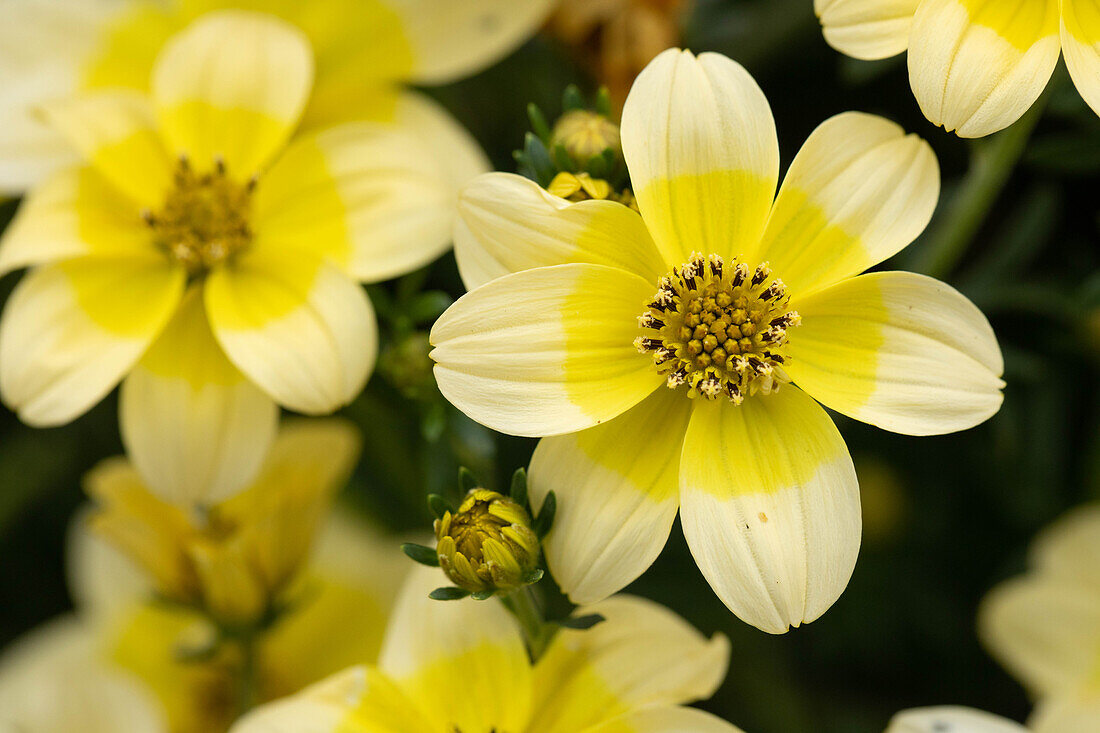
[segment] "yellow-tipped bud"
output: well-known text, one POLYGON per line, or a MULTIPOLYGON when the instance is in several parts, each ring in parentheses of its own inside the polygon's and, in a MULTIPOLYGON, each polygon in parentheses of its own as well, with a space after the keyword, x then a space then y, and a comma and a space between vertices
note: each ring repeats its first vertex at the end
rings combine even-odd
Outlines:
POLYGON ((537 567, 539 552, 539 541, 531 526, 529 515, 522 506, 497 492, 476 488, 471 490, 455 514, 447 511, 435 524, 439 565, 447 576, 457 586, 472 593, 513 590, 528 583, 537 567))
POLYGON ((559 118, 552 131, 551 145, 561 144, 572 158, 582 165, 594 156, 602 155, 606 149, 611 149, 618 157, 621 153, 620 127, 603 115, 588 110, 578 109, 567 112, 559 118))

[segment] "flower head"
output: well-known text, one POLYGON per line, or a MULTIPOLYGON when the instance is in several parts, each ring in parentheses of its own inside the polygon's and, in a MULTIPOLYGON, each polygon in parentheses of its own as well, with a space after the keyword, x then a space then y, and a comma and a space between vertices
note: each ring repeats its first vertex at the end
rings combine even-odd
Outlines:
POLYGON ((695 560, 718 595, 740 618, 776 634, 819 617, 844 590, 858 555, 861 531, 858 485, 849 452, 823 406, 901 434, 926 435, 971 428, 996 412, 1002 400, 1002 357, 989 323, 969 301, 942 282, 902 272, 859 273, 906 247, 929 222, 939 194, 939 169, 928 144, 878 116, 847 112, 824 122, 807 140, 776 195, 779 159, 774 123, 765 96, 744 69, 723 56, 668 50, 639 75, 624 109, 621 138, 638 211, 606 200, 566 201, 515 175, 491 174, 477 178, 463 190, 455 246, 459 267, 470 291, 441 316, 431 333, 437 380, 444 395, 472 418, 503 433, 542 437, 529 467, 532 507, 554 490, 559 513, 543 545, 551 572, 573 601, 586 604, 606 597, 635 579, 658 556, 678 512, 695 560))
POLYGON ((494 603, 437 603, 426 596, 437 581, 437 570, 420 568, 410 577, 397 603, 377 667, 351 669, 289 699, 260 708, 233 727, 233 733, 267 733, 297 731, 364 733, 377 730, 399 730, 405 733, 506 731, 510 733, 597 733, 604 730, 713 733, 736 733, 737 729, 705 713, 680 705, 712 695, 725 674, 729 656, 728 642, 721 636, 708 640, 668 610, 640 598, 616 597, 589 609, 607 619, 586 632, 563 629, 537 663, 531 664, 518 626, 501 605, 494 603))
POLYGON ((517 503, 496 492, 475 488, 469 492, 455 513, 447 511, 435 523, 438 561, 445 574, 459 587, 470 592, 509 591, 528 583, 532 572, 536 570, 540 551, 539 539, 531 528, 531 522, 526 510, 517 503))
POLYGON ((908 50, 909 79, 914 93, 927 119, 963 137, 983 137, 1013 124, 1030 108, 1044 90, 1063 52, 1072 78, 1085 101, 1100 115, 1100 27, 1094 6, 1084 0, 815 0, 815 8, 830 46, 859 59, 883 59, 908 50))

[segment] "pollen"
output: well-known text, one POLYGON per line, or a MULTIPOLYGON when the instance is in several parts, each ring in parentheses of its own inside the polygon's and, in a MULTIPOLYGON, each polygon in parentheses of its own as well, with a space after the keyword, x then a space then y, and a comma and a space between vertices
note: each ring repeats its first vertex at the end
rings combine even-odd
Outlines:
POLYGON ((800 324, 800 315, 789 307, 789 296, 783 282, 774 276, 766 263, 753 269, 735 260, 727 262, 714 253, 708 257, 695 253, 687 263, 674 269, 658 282, 658 290, 638 320, 642 334, 634 341, 638 350, 651 355, 658 372, 666 377, 666 385, 673 390, 685 386, 689 397, 724 398, 740 405, 747 396, 771 393, 790 380, 784 367, 790 361, 784 351, 789 329, 800 324))
POLYGON ((161 210, 143 212, 143 218, 154 233, 157 245, 172 259, 184 265, 191 276, 199 276, 248 247, 253 239, 249 221, 255 178, 241 184, 230 177, 222 160, 216 160, 212 170, 201 174, 195 171, 186 157, 180 157, 173 178, 173 186, 161 210))

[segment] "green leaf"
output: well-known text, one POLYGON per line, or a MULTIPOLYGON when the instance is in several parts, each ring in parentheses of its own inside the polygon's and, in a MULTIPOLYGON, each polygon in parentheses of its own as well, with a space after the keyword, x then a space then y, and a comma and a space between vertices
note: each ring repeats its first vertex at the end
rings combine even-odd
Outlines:
POLYGON ((571 84, 563 91, 562 104, 563 108, 566 112, 574 110, 583 109, 587 107, 584 96, 575 84, 571 84))
POLYGON ((587 630, 604 621, 606 619, 600 614, 590 614, 582 616, 566 618, 555 623, 562 627, 577 630, 587 630))
POLYGON ((439 567, 438 555, 435 549, 414 543, 403 543, 401 546, 402 551, 410 558, 415 561, 426 566, 439 567))
POLYGON ((556 494, 551 490, 547 495, 543 503, 539 514, 533 523, 532 528, 538 538, 543 539, 552 527, 556 511, 556 494))
POLYGON ((577 172, 575 163, 562 144, 558 143, 552 149, 553 161, 558 170, 570 172, 577 172))
POLYGON ((551 137, 551 129, 541 109, 534 102, 527 105, 527 113, 534 133, 544 142, 548 144, 551 137))
POLYGON ((525 139, 524 153, 526 157, 526 161, 535 173, 537 182, 545 187, 554 177, 556 170, 545 144, 533 133, 527 132, 525 139))
POLYGON ((436 519, 441 519, 447 511, 451 511, 453 514, 453 509, 449 503, 440 494, 429 494, 427 498, 429 510, 436 519))
POLYGON ((522 507, 526 508, 528 503, 527 478, 525 469, 521 467, 515 471, 512 477, 510 489, 510 498, 522 507))
POLYGON ((464 467, 460 467, 459 472, 459 487, 463 496, 467 494, 472 490, 480 487, 478 480, 468 468, 464 467))
POLYGON ((429 595, 430 599, 441 601, 461 600, 469 596, 470 592, 461 588, 452 586, 448 587, 442 587, 434 589, 429 595))
POLYGON ((478 591, 471 594, 471 597, 475 600, 481 601, 491 599, 494 595, 496 591, 490 590, 483 591, 478 591))
POLYGON ((539 582, 544 576, 544 570, 536 568, 524 576, 522 580, 523 583, 529 585, 539 582))

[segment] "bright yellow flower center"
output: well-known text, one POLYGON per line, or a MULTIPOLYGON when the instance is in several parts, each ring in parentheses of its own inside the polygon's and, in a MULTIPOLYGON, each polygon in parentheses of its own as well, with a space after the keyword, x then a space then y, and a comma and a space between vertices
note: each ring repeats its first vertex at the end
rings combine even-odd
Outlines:
POLYGON ((255 186, 254 178, 242 185, 228 176, 224 163, 218 159, 212 171, 202 174, 195 173, 186 157, 181 157, 174 174, 173 187, 160 211, 144 213, 144 218, 155 234, 157 243, 173 259, 183 264, 191 275, 200 275, 248 246, 253 238, 249 222, 252 196, 255 186))
POLYGON ((643 333, 634 342, 640 352, 652 354, 658 372, 667 376, 667 386, 674 389, 687 384, 689 397, 703 396, 713 399, 722 394, 738 405, 747 396, 758 393, 769 394, 781 384, 790 381, 783 367, 790 359, 782 353, 789 328, 799 325, 801 319, 797 312, 788 308, 789 296, 782 281, 772 277, 766 262, 753 270, 736 260, 726 263, 717 254, 704 257, 696 252, 690 260, 659 280, 657 292, 638 321, 643 333))
POLYGON ((472 489, 456 513, 446 512, 442 518, 436 521, 437 551, 441 568, 456 585, 470 591, 512 590, 525 584, 524 578, 537 567, 540 541, 530 528, 530 520, 525 508, 498 493, 483 489, 472 489))

